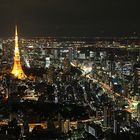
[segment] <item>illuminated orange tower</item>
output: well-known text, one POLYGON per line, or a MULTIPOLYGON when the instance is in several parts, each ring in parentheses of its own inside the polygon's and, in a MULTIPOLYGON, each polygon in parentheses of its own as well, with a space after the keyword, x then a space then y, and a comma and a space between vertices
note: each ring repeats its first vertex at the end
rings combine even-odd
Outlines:
POLYGON ((14 58, 14 63, 13 68, 11 72, 16 78, 21 79, 25 79, 27 77, 22 69, 21 63, 20 60, 20 56, 18 44, 18 38, 17 25, 15 28, 15 43, 14 58))

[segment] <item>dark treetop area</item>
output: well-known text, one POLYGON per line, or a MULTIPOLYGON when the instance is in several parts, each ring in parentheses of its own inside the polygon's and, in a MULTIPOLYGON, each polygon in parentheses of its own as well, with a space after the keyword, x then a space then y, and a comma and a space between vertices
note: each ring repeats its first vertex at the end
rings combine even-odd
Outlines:
POLYGON ((15 24, 18 24, 21 36, 91 36, 131 36, 135 35, 136 36, 140 36, 140 31, 139 24, 140 26, 139 9, 138 4, 136 0, 0 0, 0 37, 7 36, 12 36, 13 32, 13 28, 15 24))

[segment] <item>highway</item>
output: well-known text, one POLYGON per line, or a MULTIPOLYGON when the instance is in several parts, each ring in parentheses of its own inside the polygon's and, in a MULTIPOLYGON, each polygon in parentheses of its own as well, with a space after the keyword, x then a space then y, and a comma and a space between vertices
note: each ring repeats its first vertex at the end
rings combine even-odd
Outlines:
POLYGON ((106 90, 108 94, 111 94, 114 98, 118 97, 122 97, 122 99, 127 100, 129 105, 126 109, 123 110, 125 110, 133 114, 131 115, 135 117, 137 116, 134 114, 138 114, 136 113, 137 109, 136 110, 137 105, 139 102, 128 98, 124 96, 119 94, 120 93, 114 93, 114 92, 110 86, 105 83, 103 83, 103 82, 96 79, 90 76, 90 74, 85 74, 87 70, 87 68, 83 67, 80 68, 84 71, 84 74, 81 76, 85 76, 84 77, 92 80, 97 82, 102 88, 106 90), (135 103, 135 107, 134 109, 134 105, 135 103))

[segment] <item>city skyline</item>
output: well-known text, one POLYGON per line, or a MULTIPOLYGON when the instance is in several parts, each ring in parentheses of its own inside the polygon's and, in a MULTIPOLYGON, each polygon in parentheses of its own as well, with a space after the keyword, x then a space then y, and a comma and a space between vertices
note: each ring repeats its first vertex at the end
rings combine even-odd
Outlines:
POLYGON ((135 0, 131 1, 120 1, 114 2, 110 0, 104 1, 90 0, 86 1, 84 0, 80 1, 68 0, 67 1, 61 0, 59 2, 55 0, 47 0, 49 1, 41 0, 42 1, 34 0, 27 1, 19 0, 21 1, 13 0, 14 1, 6 0, 4 1, 0 0, 0 15, 1 19, 0 28, 1 26, 0 32, 0 36, 9 36, 13 35, 13 27, 18 24, 20 32, 23 36, 140 36, 139 24, 138 5, 135 0))
POLYGON ((139 7, 135 0, 58 0, 0 0, 0 93, 0 140, 46 140, 68 140, 72 139, 79 140, 134 140, 139 140, 140 136, 140 27, 139 29, 140 20, 138 12, 139 7))

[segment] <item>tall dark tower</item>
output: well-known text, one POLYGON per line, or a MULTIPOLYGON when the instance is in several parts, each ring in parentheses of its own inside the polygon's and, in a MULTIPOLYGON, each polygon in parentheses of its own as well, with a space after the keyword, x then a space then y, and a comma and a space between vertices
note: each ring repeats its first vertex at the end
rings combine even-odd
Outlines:
POLYGON ((71 71, 70 70, 71 65, 69 60, 66 56, 64 59, 64 63, 63 61, 64 65, 64 73, 71 71))

